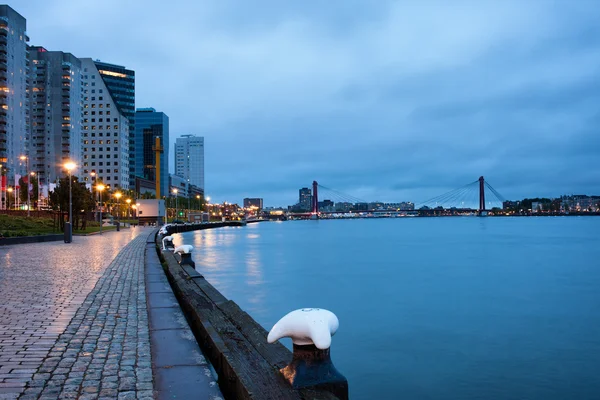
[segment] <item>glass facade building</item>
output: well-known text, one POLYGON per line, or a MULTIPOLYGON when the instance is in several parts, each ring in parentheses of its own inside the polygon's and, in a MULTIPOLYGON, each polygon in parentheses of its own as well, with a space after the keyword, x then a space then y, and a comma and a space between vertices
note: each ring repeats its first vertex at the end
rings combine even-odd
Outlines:
POLYGON ((153 108, 138 108, 135 114, 135 175, 151 181, 156 181, 155 164, 155 155, 153 148, 156 136, 160 138, 163 149, 160 162, 160 181, 161 198, 169 194, 169 176, 168 172, 169 158, 169 118, 164 112, 158 112, 153 108))

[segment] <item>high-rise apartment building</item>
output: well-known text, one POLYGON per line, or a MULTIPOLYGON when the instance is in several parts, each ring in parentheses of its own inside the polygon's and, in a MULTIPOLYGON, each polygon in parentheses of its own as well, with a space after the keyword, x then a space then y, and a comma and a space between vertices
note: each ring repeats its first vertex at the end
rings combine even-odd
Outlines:
POLYGON ((299 203, 298 203, 301 209, 306 210, 311 210, 312 206, 312 192, 310 188, 301 188, 299 191, 299 203))
MULTIPOLYGON (((128 119, 129 125, 128 129, 130 136, 128 140, 128 152, 130 161, 129 168, 129 185, 134 188, 135 182, 136 168, 134 160, 135 160, 135 72, 122 66, 101 62, 97 60, 94 63, 101 79, 108 90, 108 94, 112 99, 119 113, 128 119)), ((93 90, 95 86, 91 86, 89 89, 93 90)), ((96 83, 92 81, 91 84, 96 83)))
POLYGON ((54 182, 64 174, 63 164, 70 159, 80 166, 82 162, 82 116, 83 96, 81 83, 82 73, 80 60, 71 54, 58 51, 48 51, 42 47, 33 46, 29 48, 30 66, 30 106, 31 126, 29 155, 30 159, 30 169, 37 173, 41 184, 46 184, 54 182))
POLYGON ((130 185, 130 129, 132 125, 127 117, 118 106, 115 98, 102 77, 105 74, 114 72, 99 69, 98 64, 105 65, 88 58, 81 58, 83 95, 82 137, 83 141, 83 180, 89 180, 91 171, 95 173, 97 178, 113 187, 129 189, 130 185))
POLYGON ((145 179, 156 182, 155 155, 153 148, 155 144, 155 138, 160 138, 163 149, 160 159, 160 185, 161 197, 168 196, 169 190, 169 176, 168 172, 169 158, 169 118, 164 112, 158 112, 153 108, 138 108, 135 114, 135 169, 136 175, 145 179))
POLYGON ((0 162, 3 166, 3 171, 8 171, 9 182, 15 174, 23 174, 27 172, 19 157, 27 154, 29 134, 28 83, 28 62, 27 43, 29 39, 26 33, 26 19, 7 5, 0 5, 0 162))
POLYGON ((205 187, 204 176, 204 137, 200 137, 192 135, 183 135, 176 139, 175 148, 175 174, 187 180, 190 184, 198 187, 204 191, 205 187))

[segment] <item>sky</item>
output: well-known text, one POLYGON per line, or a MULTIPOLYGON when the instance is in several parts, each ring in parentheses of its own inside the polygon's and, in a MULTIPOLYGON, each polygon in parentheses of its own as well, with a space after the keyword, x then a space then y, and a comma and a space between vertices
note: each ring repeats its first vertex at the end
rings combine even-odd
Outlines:
POLYGON ((600 194, 600 8, 595 0, 560 1, 510 0, 435 1, 339 0, 326 1, 236 0, 126 0, 14 0, 9 4, 26 18, 29 43, 125 66, 136 71, 136 107, 152 107, 169 115, 171 143, 182 133, 205 136, 205 191, 215 201, 241 202, 244 197, 262 197, 266 206, 284 206, 298 202, 298 189, 317 180, 320 184, 368 201, 423 201, 476 180, 481 175, 506 199, 567 194, 600 194))

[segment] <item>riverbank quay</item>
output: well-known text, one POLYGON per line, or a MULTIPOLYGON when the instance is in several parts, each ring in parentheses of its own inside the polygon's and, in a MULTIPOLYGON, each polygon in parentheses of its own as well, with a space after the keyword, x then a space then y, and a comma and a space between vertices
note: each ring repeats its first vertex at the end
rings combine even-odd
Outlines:
POLYGON ((153 388, 144 274, 144 253, 147 237, 156 230, 139 228, 87 237, 77 237, 71 244, 45 243, 0 247, 0 325, 0 399, 117 398, 153 398, 153 388))
POLYGON ((154 235, 147 242, 145 255, 146 269, 146 287, 149 316, 153 372, 155 384, 155 396, 157 400, 178 398, 183 399, 200 398, 210 400, 223 400, 222 394, 207 362, 194 336, 170 286, 158 256, 154 243, 154 235))
POLYGON ((187 265, 176 253, 186 251, 185 246, 174 248, 175 252, 163 248, 162 235, 156 235, 156 250, 160 257, 174 292, 204 353, 216 371, 220 389, 226 399, 348 399, 348 381, 336 371, 329 356, 329 349, 319 350, 313 346, 298 346, 311 348, 299 357, 296 344, 293 354, 279 342, 268 344, 266 330, 234 302, 227 299, 217 290, 191 265, 187 265), (295 373, 289 374, 290 369, 295 373))

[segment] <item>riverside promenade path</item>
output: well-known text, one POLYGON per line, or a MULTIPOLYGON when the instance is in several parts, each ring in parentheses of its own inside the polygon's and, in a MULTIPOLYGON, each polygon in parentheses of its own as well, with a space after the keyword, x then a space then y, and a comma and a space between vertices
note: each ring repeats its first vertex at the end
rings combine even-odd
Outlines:
POLYGON ((50 399, 67 398, 90 399, 153 399, 153 383, 150 340, 144 276, 144 253, 148 236, 154 231, 150 228, 138 227, 94 236, 74 237, 73 243, 51 242, 0 247, 0 399, 50 399))

